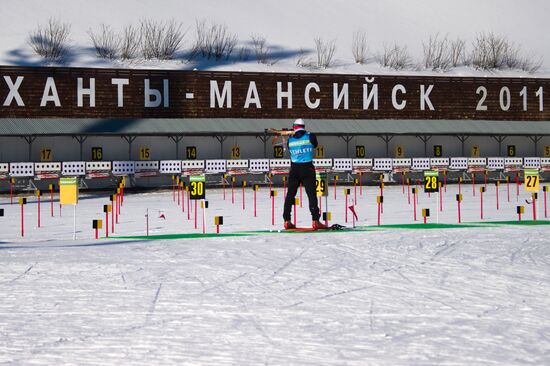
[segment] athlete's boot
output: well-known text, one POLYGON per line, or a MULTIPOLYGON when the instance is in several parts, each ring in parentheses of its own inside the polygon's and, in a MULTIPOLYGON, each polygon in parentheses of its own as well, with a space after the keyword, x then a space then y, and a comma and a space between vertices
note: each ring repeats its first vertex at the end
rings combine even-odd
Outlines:
POLYGON ((284 224, 284 228, 288 230, 289 229, 294 229, 297 227, 290 221, 285 221, 284 224))
POLYGON ((314 230, 327 229, 329 228, 318 220, 313 220, 312 225, 312 227, 314 230))

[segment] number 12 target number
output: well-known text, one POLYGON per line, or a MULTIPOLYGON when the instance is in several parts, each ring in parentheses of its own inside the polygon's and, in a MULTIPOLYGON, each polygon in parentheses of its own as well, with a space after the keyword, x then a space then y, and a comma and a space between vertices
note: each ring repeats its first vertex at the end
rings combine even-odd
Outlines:
POLYGON ((424 191, 427 193, 439 192, 439 180, 438 171, 431 170, 429 171, 425 171, 424 174, 424 191))
POLYGON ((205 199, 205 176, 203 175, 200 175, 196 176, 190 176, 190 182, 189 189, 190 199, 193 200, 198 200, 205 199))

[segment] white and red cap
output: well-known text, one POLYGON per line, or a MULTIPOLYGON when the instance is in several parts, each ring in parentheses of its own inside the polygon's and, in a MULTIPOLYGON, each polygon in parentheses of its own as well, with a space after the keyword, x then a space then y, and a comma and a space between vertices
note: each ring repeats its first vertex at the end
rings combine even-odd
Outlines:
POLYGON ((304 130, 305 128, 305 122, 300 118, 299 118, 295 120, 293 124, 293 130, 297 131, 300 130, 304 130))

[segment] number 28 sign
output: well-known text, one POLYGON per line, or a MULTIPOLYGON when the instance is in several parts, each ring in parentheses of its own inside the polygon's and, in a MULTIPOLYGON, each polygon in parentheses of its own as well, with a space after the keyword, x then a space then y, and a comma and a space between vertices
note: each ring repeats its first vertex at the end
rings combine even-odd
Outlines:
POLYGON ((439 172, 437 171, 431 170, 429 171, 425 171, 424 174, 424 191, 428 193, 438 192, 439 190, 439 175, 438 177, 439 172))

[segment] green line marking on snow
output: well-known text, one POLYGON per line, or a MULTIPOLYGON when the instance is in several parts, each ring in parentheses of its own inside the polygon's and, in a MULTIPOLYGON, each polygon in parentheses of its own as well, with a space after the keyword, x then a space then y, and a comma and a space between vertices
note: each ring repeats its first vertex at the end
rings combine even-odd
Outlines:
POLYGON ((438 229, 491 228, 511 226, 539 226, 550 225, 550 221, 542 221, 525 220, 523 221, 497 221, 475 222, 468 222, 459 224, 437 223, 428 223, 392 224, 377 226, 358 226, 354 228, 349 227, 338 230, 295 231, 289 231, 276 229, 272 229, 244 231, 224 233, 205 233, 207 234, 197 233, 169 234, 151 235, 147 236, 143 235, 129 236, 112 236, 108 239, 137 240, 165 240, 188 239, 236 237, 254 236, 268 234, 312 234, 316 235, 330 233, 347 233, 360 232, 398 230, 425 230, 438 229))
POLYGON ((169 234, 153 235, 145 236, 147 235, 125 236, 111 236, 108 238, 103 238, 105 239, 144 240, 164 240, 187 239, 209 238, 230 237, 236 237, 251 236, 251 234, 243 233, 222 233, 218 234, 212 233, 208 233, 204 234, 200 233, 187 233, 185 234, 169 234))

